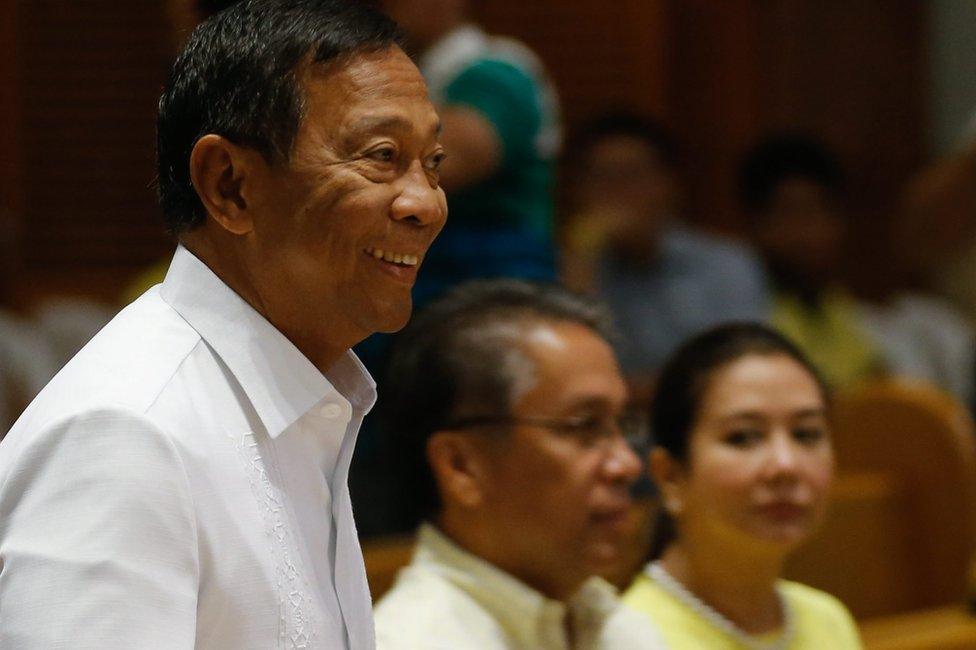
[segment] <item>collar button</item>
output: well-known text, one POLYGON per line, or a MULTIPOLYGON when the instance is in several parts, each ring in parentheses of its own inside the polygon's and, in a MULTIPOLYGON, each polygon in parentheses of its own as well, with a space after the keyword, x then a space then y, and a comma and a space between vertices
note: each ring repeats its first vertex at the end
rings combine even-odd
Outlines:
POLYGON ((321 407, 319 412, 321 416, 327 419, 337 419, 342 415, 343 411, 342 407, 339 404, 331 403, 321 407))

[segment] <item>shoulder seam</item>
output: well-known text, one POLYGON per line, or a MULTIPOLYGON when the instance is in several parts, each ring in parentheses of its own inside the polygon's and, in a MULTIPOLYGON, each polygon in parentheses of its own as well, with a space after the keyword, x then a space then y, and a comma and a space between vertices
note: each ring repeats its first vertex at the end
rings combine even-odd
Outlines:
POLYGON ((197 340, 195 344, 189 348, 175 367, 172 372, 166 380, 160 383, 159 387, 156 393, 146 404, 141 410, 144 415, 154 406, 164 391, 170 384, 174 378, 180 371, 195 350, 202 344, 206 345, 204 339, 194 330, 197 340))

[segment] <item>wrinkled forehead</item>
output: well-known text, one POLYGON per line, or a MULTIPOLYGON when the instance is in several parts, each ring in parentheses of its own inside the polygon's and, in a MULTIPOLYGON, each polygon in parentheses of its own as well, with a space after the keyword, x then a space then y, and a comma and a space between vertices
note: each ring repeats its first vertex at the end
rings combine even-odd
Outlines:
POLYGON ((387 47, 360 49, 345 53, 324 63, 313 62, 310 54, 299 67, 296 73, 307 95, 313 97, 325 95, 344 100, 351 98, 360 99, 397 97, 428 100, 426 83, 418 68, 399 46, 393 45, 387 47))
POLYGON ((425 134, 439 132, 440 123, 433 105, 429 100, 426 83, 415 65, 397 45, 382 49, 351 52, 324 64, 306 63, 298 73, 305 101, 305 117, 319 123, 332 125, 337 128, 369 131, 384 128, 416 131, 425 134))

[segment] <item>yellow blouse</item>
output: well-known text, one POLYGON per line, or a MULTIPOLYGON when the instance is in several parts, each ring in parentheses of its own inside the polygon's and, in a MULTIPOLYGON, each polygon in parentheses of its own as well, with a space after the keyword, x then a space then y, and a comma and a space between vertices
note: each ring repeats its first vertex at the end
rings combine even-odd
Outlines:
MULTIPOLYGON (((623 596, 624 604, 650 618, 660 630, 668 647, 672 650, 747 650, 739 641, 710 623, 707 619, 663 589, 647 576, 641 574, 623 596)), ((858 650, 862 647, 855 624, 849 612, 837 599, 824 592, 795 582, 781 581, 780 586, 794 617, 795 634, 787 650, 858 650)), ((769 643, 775 641, 777 633, 756 636, 758 642, 769 643)))

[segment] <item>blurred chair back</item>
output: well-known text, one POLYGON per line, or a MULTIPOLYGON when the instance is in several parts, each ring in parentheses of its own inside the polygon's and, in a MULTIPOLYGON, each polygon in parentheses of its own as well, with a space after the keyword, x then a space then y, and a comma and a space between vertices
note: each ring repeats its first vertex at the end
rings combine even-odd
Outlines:
POLYGON ((788 575, 825 589, 844 600, 857 616, 875 616, 959 602, 966 596, 968 570, 976 544, 976 448, 973 423, 967 411, 951 397, 928 385, 895 381, 869 385, 847 395, 838 395, 834 405, 834 441, 838 464, 838 477, 833 508, 822 531, 790 561, 788 575))

